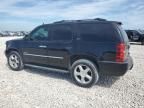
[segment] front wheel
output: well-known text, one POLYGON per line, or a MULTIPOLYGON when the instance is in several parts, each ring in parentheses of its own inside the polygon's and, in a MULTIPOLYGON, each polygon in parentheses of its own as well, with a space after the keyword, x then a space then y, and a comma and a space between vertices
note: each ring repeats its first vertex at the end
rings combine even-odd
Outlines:
POLYGON ((17 71, 22 70, 24 66, 23 63, 22 59, 19 53, 15 51, 13 51, 9 53, 8 56, 8 64, 11 69, 17 71))
POLYGON ((90 61, 85 59, 82 59, 75 61, 72 66, 71 71, 71 75, 74 82, 78 85, 82 87, 90 87, 94 85, 94 84, 98 82, 99 78, 99 75, 96 67, 93 62, 90 61))

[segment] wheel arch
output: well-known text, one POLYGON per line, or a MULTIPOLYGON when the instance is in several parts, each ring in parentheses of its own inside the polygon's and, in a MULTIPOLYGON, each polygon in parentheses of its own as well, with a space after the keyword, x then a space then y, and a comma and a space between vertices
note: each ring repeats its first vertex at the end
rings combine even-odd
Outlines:
POLYGON ((18 49, 14 48, 9 48, 11 49, 6 50, 6 55, 7 57, 9 53, 13 51, 15 51, 19 53, 20 54, 21 54, 18 49))
POLYGON ((73 63, 77 60, 81 59, 85 59, 91 61, 93 64, 94 62, 94 64, 98 69, 99 71, 99 67, 97 58, 95 56, 83 54, 78 54, 76 55, 72 55, 70 58, 70 63, 69 63, 71 67, 73 63))

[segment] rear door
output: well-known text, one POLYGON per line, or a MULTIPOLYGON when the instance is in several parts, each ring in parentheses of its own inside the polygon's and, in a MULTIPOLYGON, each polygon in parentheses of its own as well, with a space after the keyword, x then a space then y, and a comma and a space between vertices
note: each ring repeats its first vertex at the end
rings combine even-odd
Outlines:
POLYGON ((48 42, 50 39, 49 35, 49 31, 47 27, 45 26, 41 26, 35 29, 35 30, 31 32, 29 36, 25 40, 23 46, 24 44, 22 51, 23 49, 23 54, 24 62, 30 64, 43 65, 47 65, 47 46, 48 42))
POLYGON ((62 24, 58 24, 56 25, 52 25, 51 28, 51 40, 48 44, 48 57, 49 55, 48 61, 48 65, 53 66, 51 67, 67 68, 68 68, 69 59, 70 55, 69 57, 71 50, 72 52, 72 47, 73 35, 72 26, 67 24, 61 25, 62 24))

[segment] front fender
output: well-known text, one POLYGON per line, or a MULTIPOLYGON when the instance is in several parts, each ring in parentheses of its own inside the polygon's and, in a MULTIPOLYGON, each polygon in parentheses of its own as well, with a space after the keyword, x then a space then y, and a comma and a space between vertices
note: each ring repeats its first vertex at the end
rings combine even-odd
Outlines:
POLYGON ((8 54, 12 51, 16 51, 22 56, 20 45, 19 43, 14 41, 15 42, 9 41, 8 42, 7 40, 6 45, 5 55, 8 56, 8 54))

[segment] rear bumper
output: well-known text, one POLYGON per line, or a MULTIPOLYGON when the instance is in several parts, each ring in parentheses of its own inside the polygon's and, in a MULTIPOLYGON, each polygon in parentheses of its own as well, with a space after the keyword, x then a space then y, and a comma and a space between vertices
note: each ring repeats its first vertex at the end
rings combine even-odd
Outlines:
POLYGON ((106 61, 100 61, 99 64, 99 71, 101 74, 113 76, 120 76, 124 75, 127 71, 132 69, 133 67, 133 62, 132 57, 129 57, 128 60, 123 63, 112 62, 106 61))

